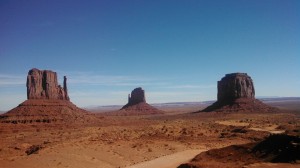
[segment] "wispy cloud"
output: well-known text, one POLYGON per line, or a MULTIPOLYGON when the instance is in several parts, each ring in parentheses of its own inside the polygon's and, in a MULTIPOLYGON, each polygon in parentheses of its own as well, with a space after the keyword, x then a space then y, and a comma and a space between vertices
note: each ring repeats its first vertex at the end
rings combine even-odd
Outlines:
POLYGON ((134 86, 141 85, 139 86, 154 85, 163 85, 166 83, 161 82, 156 79, 149 77, 136 76, 116 75, 101 75, 89 72, 71 72, 73 73, 69 73, 68 82, 70 84, 80 84, 95 85, 114 86, 134 86))
MULTIPOLYGON (((163 89, 205 89, 214 88, 217 86, 214 84, 209 84, 205 85, 201 84, 197 85, 198 84, 184 84, 182 85, 174 84, 166 79, 167 78, 161 79, 151 77, 137 76, 115 75, 101 75, 90 72, 71 72, 69 76, 69 83, 72 84, 85 84, 94 85, 115 86, 148 86, 159 87, 163 89)), ((63 74, 67 74, 69 73, 65 73, 63 74)))
POLYGON ((214 88, 217 86, 212 84, 210 85, 199 85, 201 84, 197 85, 190 85, 186 84, 188 85, 177 85, 165 86, 165 88, 174 89, 203 89, 214 88))
POLYGON ((10 86, 14 86, 25 85, 26 83, 26 77, 22 76, 23 75, 18 75, 4 74, 0 74, 0 87, 10 86))
MULTIPOLYGON (((136 86, 157 85, 164 85, 166 84, 157 80, 157 79, 139 76, 135 76, 115 75, 101 75, 89 72, 68 72, 60 73, 59 71, 58 76, 58 81, 63 81, 59 79, 65 74, 68 74, 68 84, 71 85, 93 85, 114 86, 136 86)), ((0 87, 9 86, 25 85, 26 83, 26 75, 12 74, 0 74, 0 87)))
POLYGON ((147 94, 147 95, 155 97, 162 97, 167 96, 165 97, 171 96, 175 96, 190 95, 198 95, 199 93, 200 92, 184 91, 151 91, 145 94, 147 94))
MULTIPOLYGON (((163 89, 204 89, 215 88, 216 86, 212 84, 204 85, 198 84, 200 85, 192 84, 174 85, 170 82, 165 79, 160 79, 149 77, 140 76, 112 75, 105 75, 97 74, 93 72, 59 72, 59 78, 67 73, 68 79, 68 84, 76 86, 77 85, 83 86, 84 85, 91 85, 114 86, 130 86, 134 87, 141 86, 148 86, 155 87, 163 89)), ((11 86, 18 86, 26 84, 26 76, 18 74, 0 74, 0 87, 11 86)), ((63 80, 58 79, 59 82, 63 80)))
MULTIPOLYGON (((58 71, 58 81, 62 82, 62 77, 66 74, 68 78, 69 92, 72 101, 80 106, 97 105, 120 104, 124 104, 127 100, 127 96, 133 88, 140 86, 146 89, 146 98, 149 103, 169 102, 180 101, 198 101, 206 99, 206 93, 210 94, 211 90, 215 91, 215 85, 204 85, 192 83, 183 84, 175 83, 172 79, 162 78, 157 78, 141 76, 119 75, 104 75, 100 73, 90 72, 72 72, 58 71)), ((26 74, 0 74, 0 89, 2 88, 2 94, 0 106, 10 108, 14 106, 14 104, 9 104, 4 97, 9 97, 16 100, 11 102, 16 104, 21 102, 11 93, 13 89, 20 98, 20 95, 26 96, 24 87, 26 83, 26 74), (20 89, 15 90, 16 86, 20 89), (11 87, 13 87, 9 90, 6 90, 11 87)))

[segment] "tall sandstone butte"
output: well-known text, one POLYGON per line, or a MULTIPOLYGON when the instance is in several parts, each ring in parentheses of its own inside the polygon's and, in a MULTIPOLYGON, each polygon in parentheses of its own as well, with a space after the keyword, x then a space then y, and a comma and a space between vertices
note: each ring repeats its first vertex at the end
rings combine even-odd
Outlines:
POLYGON ((136 88, 131 92, 132 93, 128 95, 128 102, 124 107, 123 105, 122 109, 126 109, 127 108, 132 107, 139 104, 147 104, 146 102, 145 95, 145 91, 140 87, 136 88))
POLYGON ((253 82, 250 76, 247 75, 247 73, 231 73, 233 74, 228 74, 219 81, 218 82, 218 101, 222 102, 231 101, 232 101, 239 98, 245 98, 254 99, 255 97, 255 91, 253 82))
POLYGON ((145 97, 145 91, 140 87, 136 88, 131 92, 131 96, 129 93, 128 98, 128 104, 130 105, 134 105, 142 102, 146 102, 145 97))
POLYGON ((267 111, 274 110, 274 108, 271 108, 255 98, 255 91, 253 82, 250 76, 247 75, 247 73, 230 73, 232 74, 227 74, 219 81, 218 82, 218 90, 217 101, 203 110, 201 110, 205 112, 214 111, 227 111, 229 112, 234 111, 238 112, 239 111, 267 111))
POLYGON ((164 112, 162 111, 157 109, 146 103, 145 95, 145 91, 140 87, 136 88, 128 95, 128 103, 121 108, 122 109, 118 111, 117 110, 116 115, 142 115, 157 114, 161 114, 164 112))
POLYGON ((29 70, 27 78, 27 99, 16 107, 6 113, 0 115, 0 123, 13 123, 15 124, 20 123, 24 124, 29 123, 46 123, 59 122, 76 124, 89 123, 92 121, 96 121, 95 117, 89 114, 84 110, 79 108, 71 102, 68 95, 67 86, 67 79, 68 78, 64 77, 63 87, 58 85, 56 72, 48 70, 40 70, 36 68, 29 70))
POLYGON ((69 100, 69 98, 67 88, 67 79, 65 75, 64 77, 63 88, 59 85, 58 85, 56 72, 55 72, 48 70, 41 70, 34 68, 35 69, 31 69, 28 73, 26 87, 27 85, 27 99, 50 99, 65 100, 69 100))

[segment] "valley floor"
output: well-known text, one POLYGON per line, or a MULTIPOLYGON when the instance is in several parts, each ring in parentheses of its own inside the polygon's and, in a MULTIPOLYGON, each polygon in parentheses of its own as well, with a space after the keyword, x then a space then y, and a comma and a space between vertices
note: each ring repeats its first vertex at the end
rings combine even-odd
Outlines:
MULTIPOLYGON (((97 122, 83 125, 76 123, 71 125, 55 124, 48 123, 46 124, 0 124, 0 162, 1 168, 41 168, 39 167, 48 168, 56 167, 67 168, 80 168, 84 167, 95 168, 110 168, 123 167, 137 168, 156 167, 160 165, 165 168, 176 167, 182 163, 187 162, 202 151, 234 145, 260 141, 272 133, 291 133, 299 128, 300 119, 298 113, 285 113, 248 114, 236 113, 190 113, 171 115, 141 116, 140 117, 120 116, 105 116, 99 115, 97 122), (26 152, 34 145, 38 147, 36 152, 28 155, 26 152)), ((285 167, 299 167, 299 164, 285 164, 285 167)), ((265 163, 261 163, 257 165, 252 165, 249 167, 258 167, 265 163)))

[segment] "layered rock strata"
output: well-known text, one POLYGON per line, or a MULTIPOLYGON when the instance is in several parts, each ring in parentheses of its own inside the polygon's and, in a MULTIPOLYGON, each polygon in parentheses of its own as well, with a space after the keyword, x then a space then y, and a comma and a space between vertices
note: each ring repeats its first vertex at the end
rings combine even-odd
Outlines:
POLYGON ((250 76, 249 76, 245 73, 231 73, 233 74, 228 74, 219 81, 218 82, 218 93, 217 97, 219 102, 233 101, 234 100, 240 98, 245 98, 254 99, 255 97, 255 91, 253 82, 250 76))
POLYGON ((218 82, 218 90, 217 101, 203 110, 201 111, 207 112, 214 111, 239 112, 243 111, 247 112, 251 112, 258 111, 256 112, 267 111, 271 111, 275 108, 271 108, 255 98, 255 91, 253 82, 250 76, 247 75, 247 73, 230 73, 232 74, 227 74, 219 81, 218 82))
POLYGON ((71 102, 68 95, 67 84, 67 79, 68 78, 64 77, 63 87, 58 85, 56 72, 48 70, 39 70, 35 68, 28 71, 27 82, 27 100, 22 103, 16 107, 4 114, 0 115, 0 123, 11 123, 16 124, 20 123, 24 124, 61 122, 62 123, 73 123, 71 124, 80 123, 88 123, 96 119, 90 114, 86 111, 79 108, 71 102))
POLYGON ((69 98, 67 88, 67 79, 65 75, 64 77, 63 87, 60 86, 62 85, 58 85, 56 72, 55 72, 48 70, 44 70, 34 69, 36 68, 32 69, 28 72, 26 87, 27 85, 27 99, 54 99, 65 100, 69 100, 69 98))

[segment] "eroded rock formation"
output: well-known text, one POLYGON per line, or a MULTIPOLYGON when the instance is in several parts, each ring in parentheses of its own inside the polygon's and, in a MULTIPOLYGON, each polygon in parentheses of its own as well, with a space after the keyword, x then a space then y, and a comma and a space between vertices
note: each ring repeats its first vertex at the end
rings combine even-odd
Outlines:
POLYGON ((57 73, 49 70, 41 70, 34 68, 35 69, 31 69, 28 73, 26 87, 27 85, 27 99, 54 99, 65 100, 69 100, 69 98, 67 88, 67 79, 65 75, 64 78, 63 87, 59 86, 57 80, 57 73))
POLYGON ((24 124, 43 123, 69 123, 73 124, 82 123, 89 123, 92 121, 96 121, 95 117, 91 115, 86 111, 78 107, 72 103, 69 99, 67 88, 67 79, 68 78, 64 77, 63 87, 58 85, 56 72, 45 70, 32 69, 28 72, 27 81, 27 100, 22 103, 16 107, 4 114, 0 115, 0 123, 11 123, 16 124, 20 123, 24 124))
POLYGON ((140 87, 136 88, 128 95, 128 103, 124 106, 121 108, 122 109, 114 114, 119 115, 142 115, 157 114, 161 114, 164 112, 162 111, 157 109, 146 103, 145 95, 145 91, 140 87))
POLYGON ((144 90, 140 87, 139 88, 135 88, 131 93, 131 96, 129 93, 128 98, 128 104, 131 105, 137 104, 142 102, 146 102, 145 98, 145 94, 144 90))
POLYGON ((201 110, 205 112, 216 111, 236 112, 245 111, 258 111, 256 112, 263 111, 267 111, 274 110, 274 108, 271 108, 255 98, 255 91, 253 82, 250 76, 247 75, 247 73, 230 73, 232 74, 227 74, 219 81, 218 82, 218 90, 217 101, 203 110, 201 110))
POLYGON ((247 98, 254 99, 255 97, 255 92, 253 82, 250 76, 249 76, 245 73, 233 73, 231 74, 227 74, 219 81, 218 82, 218 101, 223 102, 230 101, 234 100, 238 98, 247 98))

